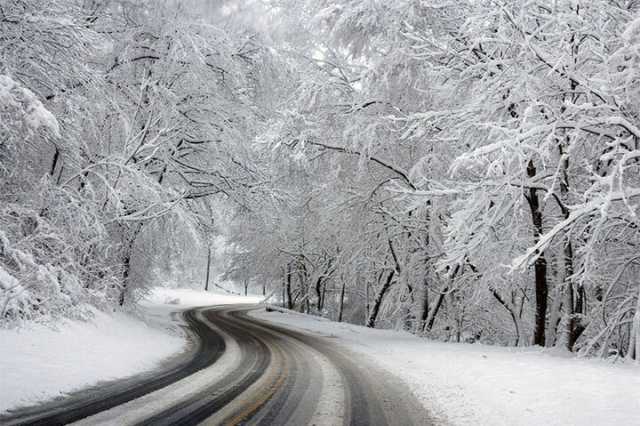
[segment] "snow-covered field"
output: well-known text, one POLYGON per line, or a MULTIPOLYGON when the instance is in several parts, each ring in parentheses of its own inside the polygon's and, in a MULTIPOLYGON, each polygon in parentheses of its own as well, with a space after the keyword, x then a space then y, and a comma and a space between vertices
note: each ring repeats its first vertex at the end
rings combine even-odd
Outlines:
POLYGON ((293 313, 266 312, 256 310, 252 315, 278 324, 330 337, 352 351, 365 355, 406 382, 415 394, 439 422, 457 425, 564 425, 640 425, 640 365, 616 365, 600 360, 588 360, 565 357, 538 349, 515 349, 467 344, 451 344, 428 341, 406 333, 383 330, 375 330, 293 313))
POLYGON ((141 303, 138 316, 121 313, 110 315, 97 311, 91 321, 77 321, 67 320, 57 325, 55 329, 39 325, 33 325, 17 330, 0 328, 0 413, 10 408, 44 401, 96 383, 100 381, 126 377, 155 368, 165 359, 186 349, 187 342, 171 313, 195 306, 218 305, 236 303, 256 303, 260 297, 245 297, 202 292, 184 289, 171 289, 157 288, 141 303))

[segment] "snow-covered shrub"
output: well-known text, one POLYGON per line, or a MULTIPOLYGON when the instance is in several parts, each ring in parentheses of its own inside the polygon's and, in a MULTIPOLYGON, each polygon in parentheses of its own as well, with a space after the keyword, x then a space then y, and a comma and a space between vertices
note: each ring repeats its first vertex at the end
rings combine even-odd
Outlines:
POLYGON ((35 320, 63 315, 68 316, 83 315, 87 303, 98 304, 99 300, 105 298, 104 292, 98 297, 91 281, 91 269, 96 267, 94 261, 88 262, 80 256, 80 250, 89 248, 87 244, 80 245, 74 238, 73 228, 57 225, 52 218, 45 217, 49 213, 10 203, 0 210, 0 290, 0 324, 23 320, 35 320))
POLYGON ((51 112, 47 110, 33 92, 21 85, 8 75, 0 74, 0 172, 7 173, 19 152, 25 149, 28 145, 37 141, 42 141, 42 137, 51 136, 56 137, 60 135, 59 124, 51 112))
MULTIPOLYGON (((0 267, 0 290, 2 293, 2 298, 0 299, 2 316, 5 317, 15 317, 15 313, 22 312, 26 309, 30 296, 29 292, 20 283, 20 281, 1 266, 0 267)), ((3 244, 7 241, 6 237, 2 239, 3 244)), ((4 237, 4 235, 0 235, 0 237, 4 237)))
POLYGON ((105 253, 109 246, 107 236, 95 203, 90 199, 82 199, 76 191, 70 191, 52 182, 47 172, 41 168, 43 148, 61 136, 58 122, 54 116, 33 93, 8 75, 0 75, 0 323, 6 324, 24 320, 40 320, 62 315, 68 316, 83 315, 87 303, 105 307, 111 296, 114 300, 118 285, 117 275, 119 271, 109 266, 109 260, 105 253))

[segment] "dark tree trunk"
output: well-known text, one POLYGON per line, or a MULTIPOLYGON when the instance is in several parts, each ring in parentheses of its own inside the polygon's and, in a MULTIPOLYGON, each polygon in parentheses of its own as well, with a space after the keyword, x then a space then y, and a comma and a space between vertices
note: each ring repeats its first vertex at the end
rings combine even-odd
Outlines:
POLYGON ((579 285, 577 289, 572 286, 571 290, 574 303, 572 315, 570 321, 570 329, 568 347, 569 345, 569 350, 573 351, 575 344, 586 328, 582 318, 585 311, 584 306, 584 301, 586 296, 585 291, 583 286, 579 285))
POLYGON ((282 283, 281 281, 282 293, 281 295, 282 299, 282 307, 286 309, 286 277, 287 273, 286 272, 286 268, 282 268, 282 283))
POLYGON ((291 265, 292 264, 288 263, 286 269, 285 280, 286 286, 285 284, 287 299, 287 308, 291 310, 294 306, 293 305, 292 293, 291 284, 292 276, 291 265))
POLYGON ((321 310, 323 310, 326 302, 326 298, 327 288, 326 282, 322 287, 321 298, 322 303, 321 304, 321 310))
POLYGON ((497 301, 508 311, 512 319, 514 326, 516 338, 515 339, 514 346, 519 346, 520 338, 520 334, 519 323, 517 315, 512 306, 507 303, 500 295, 496 290, 492 289, 492 294, 497 301))
POLYGON ((59 159, 59 155, 60 153, 57 147, 56 146, 54 154, 50 171, 50 176, 54 176, 54 175, 57 165, 59 159))
MULTIPOLYGON (((546 328, 546 321, 548 298, 547 264, 544 252, 537 252, 538 256, 535 262, 534 268, 535 274, 535 292, 536 298, 535 321, 533 345, 545 346, 546 340, 545 336, 546 328)), ((537 189, 532 187, 529 191, 527 198, 531 211, 534 233, 534 244, 538 243, 543 233, 543 218, 537 189)), ((532 178, 536 176, 536 169, 531 159, 527 167, 527 175, 532 178)))
POLYGON ((413 287, 407 284, 408 298, 407 296, 408 301, 405 301, 406 305, 406 308, 404 322, 404 329, 409 331, 413 331, 415 327, 415 315, 412 309, 414 305, 415 301, 414 296, 413 287))
POLYGON ((372 308, 369 316, 366 323, 366 327, 374 328, 381 305, 387 292, 391 286, 395 275, 395 269, 390 271, 385 282, 379 290, 374 300, 372 308))
POLYGON ((310 295, 310 289, 308 284, 307 279, 308 278, 306 265, 304 259, 300 256, 297 262, 298 274, 297 272, 298 282, 298 287, 300 291, 301 299, 299 309, 300 313, 309 313, 310 309, 310 303, 309 299, 310 295))
POLYGON ((137 224, 134 229, 132 234, 127 243, 123 257, 123 267, 122 284, 119 296, 119 300, 118 302, 120 306, 124 305, 126 301, 126 296, 129 290, 129 280, 131 268, 131 264, 133 253, 134 246, 138 235, 142 228, 142 224, 137 224))
POLYGON ((339 305, 338 318, 338 322, 342 322, 343 316, 344 305, 345 287, 345 282, 346 281, 342 280, 339 305))
POLYGON ((123 267, 122 286, 120 291, 119 298, 118 302, 119 306, 123 306, 125 304, 128 281, 130 273, 131 259, 131 254, 132 254, 129 248, 123 257, 123 267))
MULTIPOLYGON (((431 310, 426 312, 426 316, 423 328, 423 332, 428 332, 432 330, 436 318, 439 311, 442 306, 445 296, 449 290, 449 285, 445 285, 443 289, 439 293, 434 305, 431 310)), ((449 279, 452 284, 456 277, 461 270, 462 269, 460 265, 456 265, 454 271, 449 279)), ((425 314, 423 312, 423 317, 425 314)))
POLYGON ((322 281, 323 283, 322 277, 319 277, 316 281, 314 288, 315 290, 317 300, 316 307, 318 312, 321 312, 323 308, 322 287, 322 281))
POLYGON ((431 331, 435 322, 436 317, 443 303, 444 298, 448 291, 448 287, 445 287, 439 294, 433 307, 431 311, 428 316, 428 318, 426 321, 425 326, 423 332, 427 332, 431 331))
POLYGON ((366 318, 368 318, 370 314, 370 294, 369 296, 370 290, 370 284, 368 279, 365 279, 365 308, 366 318))
POLYGON ((326 263, 322 274, 317 279, 314 287, 315 289, 317 300, 317 309, 319 313, 324 309, 325 301, 326 285, 329 278, 333 262, 325 258, 326 263))
POLYGON ((422 304, 422 310, 421 314, 420 319, 422 326, 423 332, 428 318, 430 305, 429 302, 429 294, 428 283, 427 278, 425 273, 425 277, 423 283, 424 292, 422 304))
POLYGON ((534 345, 545 346, 546 341, 545 337, 546 327, 547 299, 548 295, 548 287, 546 279, 546 259, 542 256, 537 259, 535 266, 535 282, 536 304, 535 318, 534 341, 534 345))
POLYGON ((206 272, 205 287, 205 291, 208 291, 209 287, 210 274, 211 258, 211 248, 209 245, 208 248, 207 265, 206 272))

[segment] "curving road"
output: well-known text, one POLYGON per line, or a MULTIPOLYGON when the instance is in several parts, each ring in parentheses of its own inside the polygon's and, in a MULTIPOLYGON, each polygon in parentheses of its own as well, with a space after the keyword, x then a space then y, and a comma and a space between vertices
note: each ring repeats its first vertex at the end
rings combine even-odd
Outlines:
POLYGON ((196 343, 194 351, 171 360, 160 371, 102 385, 46 405, 23 410, 0 418, 0 424, 15 425, 52 425, 72 423, 91 425, 194 425, 198 424, 227 425, 427 425, 432 423, 423 408, 397 379, 335 344, 328 338, 317 337, 270 324, 248 316, 248 311, 256 309, 255 305, 237 306, 202 308, 185 312, 184 317, 196 343))

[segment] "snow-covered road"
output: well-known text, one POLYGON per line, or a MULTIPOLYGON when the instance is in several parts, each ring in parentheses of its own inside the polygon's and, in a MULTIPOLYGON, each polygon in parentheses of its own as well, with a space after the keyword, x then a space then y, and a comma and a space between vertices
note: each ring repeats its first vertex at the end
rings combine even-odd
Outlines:
MULTIPOLYGON (((8 424, 64 424, 76 421, 89 425, 101 424, 184 425, 206 424, 317 425, 428 425, 432 423, 425 410, 400 381, 361 357, 335 345, 329 340, 289 330, 246 316, 246 312, 259 309, 253 305, 236 305, 228 307, 201 308, 185 312, 190 328, 202 339, 193 359, 200 368, 157 389, 158 377, 164 377, 164 372, 119 386, 82 394, 15 417, 1 419, 8 424)), ((189 361, 185 369, 194 363, 189 361)))
POLYGON ((249 418, 261 424, 335 424, 379 421, 386 424, 517 425, 601 425, 640 424, 640 367, 632 364, 613 364, 609 361, 577 359, 564 354, 533 348, 512 348, 434 342, 401 332, 370 329, 291 312, 267 311, 251 306, 252 319, 245 316, 248 304, 260 300, 192 291, 158 289, 144 304, 142 317, 97 315, 92 323, 68 322, 60 326, 59 332, 37 327, 19 332, 4 330, 0 363, 0 401, 4 409, 27 402, 36 402, 105 380, 147 371, 146 379, 183 361, 196 350, 175 329, 180 316, 170 314, 201 305, 245 304, 241 306, 218 308, 191 318, 215 332, 206 338, 213 352, 220 352, 199 367, 111 404, 101 405, 100 413, 82 421, 86 424, 172 423, 176 419, 194 423, 205 419, 212 423, 249 418), (224 342, 224 351, 216 341, 218 335, 224 342))
POLYGON ((237 303, 257 303, 261 297, 246 297, 183 289, 156 288, 140 305, 135 313, 119 313, 109 314, 94 310, 91 320, 64 320, 53 327, 44 325, 32 324, 16 329, 0 329, 0 414, 12 408, 33 405, 69 395, 101 382, 117 380, 154 370, 172 358, 190 350, 189 342, 183 328, 184 324, 180 316, 171 314, 194 307, 212 305, 225 305, 237 303))

